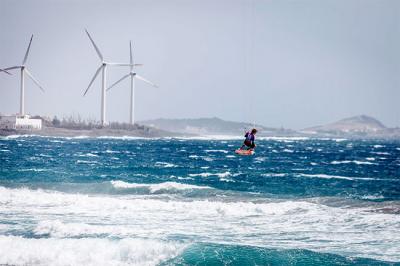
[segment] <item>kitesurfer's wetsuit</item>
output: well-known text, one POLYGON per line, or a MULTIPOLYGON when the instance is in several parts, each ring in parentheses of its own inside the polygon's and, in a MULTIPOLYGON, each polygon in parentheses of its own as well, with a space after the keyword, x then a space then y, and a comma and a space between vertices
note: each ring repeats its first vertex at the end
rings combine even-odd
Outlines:
POLYGON ((242 150, 246 145, 248 148, 249 149, 254 149, 255 147, 255 142, 254 144, 255 139, 255 135, 250 132, 246 132, 245 137, 247 139, 245 139, 243 144, 241 148, 242 150))

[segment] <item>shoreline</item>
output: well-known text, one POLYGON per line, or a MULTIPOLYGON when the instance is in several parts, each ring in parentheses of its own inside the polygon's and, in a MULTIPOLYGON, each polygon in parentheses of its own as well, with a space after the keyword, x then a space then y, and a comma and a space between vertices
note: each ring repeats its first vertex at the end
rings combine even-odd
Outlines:
POLYGON ((8 130, 0 129, 0 136, 6 136, 19 135, 17 136, 31 135, 47 137, 103 137, 107 136, 114 137, 137 137, 146 138, 165 137, 188 136, 182 134, 170 132, 165 131, 149 127, 144 127, 136 129, 126 130, 128 129, 118 129, 104 128, 96 129, 98 128, 90 129, 74 129, 51 127, 45 127, 40 130, 8 130))

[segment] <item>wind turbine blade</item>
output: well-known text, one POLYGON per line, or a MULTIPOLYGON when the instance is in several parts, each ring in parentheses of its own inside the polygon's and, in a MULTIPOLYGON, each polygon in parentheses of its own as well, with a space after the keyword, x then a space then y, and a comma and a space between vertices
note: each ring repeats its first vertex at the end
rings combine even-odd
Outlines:
POLYGON ((123 77, 114 83, 108 88, 107 87, 107 92, 109 90, 123 80, 131 75, 132 74, 128 74, 124 76, 123 77))
POLYGON ((129 66, 132 64, 124 63, 106 63, 107 65, 114 66, 129 66))
POLYGON ((89 84, 86 90, 83 95, 84 96, 85 96, 92 84, 98 75, 103 66, 102 64, 97 70, 95 74, 89 84))
POLYGON ((149 84, 154 87, 158 88, 158 86, 142 77, 136 74, 135 77, 136 78, 145 82, 149 84))
POLYGON ((31 80, 43 91, 41 92, 45 92, 43 88, 40 84, 26 68, 25 69, 26 74, 31 78, 31 80))
MULTIPOLYGON (((106 64, 110 66, 132 66, 132 64, 128 63, 111 63, 107 62, 106 64)), ((133 64, 133 66, 143 66, 143 64, 133 64)))
POLYGON ((0 68, 0 72, 4 72, 10 75, 13 75, 11 73, 5 70, 1 69, 0 68))
POLYGON ((14 67, 10 67, 3 69, 3 71, 15 69, 21 68, 21 66, 12 66, 14 67))
POLYGON ((92 38, 86 29, 85 30, 88 36, 96 51, 101 61, 103 61, 103 57, 99 49, 96 45, 92 38))
POLYGON ((130 62, 131 66, 130 67, 132 73, 133 67, 133 62, 132 49, 132 45, 130 40, 130 62))
POLYGON ((30 49, 33 37, 33 34, 32 34, 28 47, 24 58, 23 61, 22 65, 24 65, 26 63, 30 49))

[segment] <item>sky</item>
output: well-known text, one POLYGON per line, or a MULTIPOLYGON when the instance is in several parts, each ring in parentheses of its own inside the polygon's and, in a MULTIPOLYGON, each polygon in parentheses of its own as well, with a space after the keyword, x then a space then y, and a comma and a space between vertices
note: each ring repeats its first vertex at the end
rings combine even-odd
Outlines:
MULTIPOLYGON (((135 119, 219 117, 223 119, 262 124, 267 126, 299 129, 331 122, 347 117, 363 114, 375 117, 390 127, 400 126, 400 0, 269 0, 218 0, 146 0, 139 1, 117 0, 113 1, 43 0, 0 0, 0 69, 21 64, 31 35, 35 34, 26 66, 47 92, 43 93, 27 78, 25 107, 26 113, 60 117, 71 116, 100 120, 101 80, 99 76, 85 97, 82 96, 100 63, 99 58, 84 31, 87 27, 107 62, 129 62, 129 40, 133 42, 134 61, 145 65, 135 68, 138 74, 157 84, 160 88, 153 88, 140 81, 136 81, 135 100, 135 119)), ((130 81, 126 80, 107 92, 107 121, 129 122, 130 81)), ((0 72, 0 114, 10 114, 19 112, 19 72, 14 70, 12 77, 0 72)), ((108 67, 107 84, 111 84, 130 71, 125 67, 108 67)))

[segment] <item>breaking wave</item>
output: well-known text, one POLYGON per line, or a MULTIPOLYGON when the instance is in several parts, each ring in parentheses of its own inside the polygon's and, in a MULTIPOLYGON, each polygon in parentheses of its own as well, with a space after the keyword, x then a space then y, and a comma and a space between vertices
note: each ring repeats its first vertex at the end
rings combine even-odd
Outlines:
POLYGON ((147 184, 133 183, 129 183, 122 181, 117 180, 115 181, 110 181, 113 186, 113 187, 119 189, 123 189, 140 188, 148 190, 151 193, 158 193, 167 192, 171 193, 175 192, 191 190, 199 190, 204 189, 208 190, 213 189, 210 187, 185 184, 173 182, 167 182, 156 184, 147 184))

